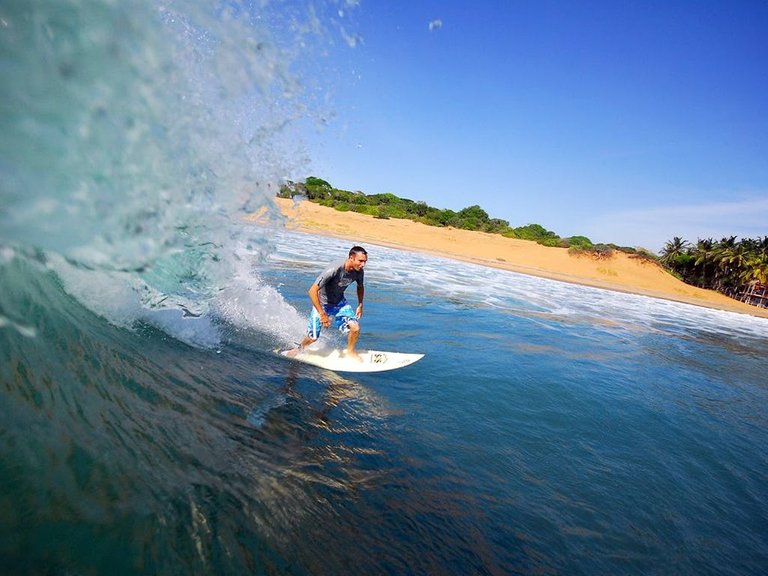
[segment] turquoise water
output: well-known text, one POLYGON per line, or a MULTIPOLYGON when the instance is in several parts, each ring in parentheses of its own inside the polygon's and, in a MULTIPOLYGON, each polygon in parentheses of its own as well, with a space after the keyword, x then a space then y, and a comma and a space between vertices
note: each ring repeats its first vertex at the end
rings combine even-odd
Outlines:
MULTIPOLYGON (((343 257, 352 242, 286 233, 270 201, 283 177, 304 163, 295 138, 317 112, 322 83, 312 76, 314 58, 329 50, 351 3, 117 2, 105 0, 6 2, 0 8, 0 436, 0 574, 36 574, 763 574, 768 564, 768 401, 768 320, 571 285, 370 245, 362 347, 427 354, 418 364, 391 373, 340 375, 277 358, 270 351, 300 339, 308 309, 307 288, 324 264, 343 257), (267 207, 258 225, 244 218, 267 207)), ((327 333, 323 345, 339 345, 338 337, 327 333)))
POLYGON ((279 315, 261 314, 247 328, 220 315, 208 325, 195 318, 178 319, 219 335, 216 346, 192 346, 141 320, 129 328, 115 326, 79 303, 47 262, 22 254, 7 255, 0 277, 2 407, 0 426, 0 547, 5 573, 97 574, 254 573, 258 574, 421 573, 462 574, 604 573, 761 574, 768 559, 766 489, 768 425, 765 416, 768 324, 765 320, 565 284, 371 246, 363 347, 427 353, 423 361, 397 372, 343 376, 276 358, 267 351, 285 341, 260 324, 263 320, 292 335, 307 306, 305 291, 326 256, 343 252, 347 242, 282 233, 273 252, 222 310, 256 291, 251 309, 259 315, 258 301, 278 302, 279 315))

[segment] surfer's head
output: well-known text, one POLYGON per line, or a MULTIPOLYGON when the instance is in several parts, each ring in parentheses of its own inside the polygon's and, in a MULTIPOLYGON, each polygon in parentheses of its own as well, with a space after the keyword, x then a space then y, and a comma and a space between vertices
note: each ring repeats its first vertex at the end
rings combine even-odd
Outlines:
POLYGON ((347 264, 347 268, 351 268, 355 270, 355 271, 359 271, 363 269, 367 261, 367 251, 363 247, 359 246, 354 246, 350 249, 347 264))

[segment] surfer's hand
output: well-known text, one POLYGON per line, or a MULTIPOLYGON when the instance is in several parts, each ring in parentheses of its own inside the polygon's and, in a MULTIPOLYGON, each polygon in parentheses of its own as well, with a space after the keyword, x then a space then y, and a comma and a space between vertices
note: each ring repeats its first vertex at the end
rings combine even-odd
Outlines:
POLYGON ((356 311, 356 318, 361 318, 363 314, 363 304, 361 303, 359 304, 358 305, 356 311))
POLYGON ((329 318, 327 314, 323 313, 324 314, 320 315, 320 319, 322 326, 326 328, 330 327, 331 323, 329 318))

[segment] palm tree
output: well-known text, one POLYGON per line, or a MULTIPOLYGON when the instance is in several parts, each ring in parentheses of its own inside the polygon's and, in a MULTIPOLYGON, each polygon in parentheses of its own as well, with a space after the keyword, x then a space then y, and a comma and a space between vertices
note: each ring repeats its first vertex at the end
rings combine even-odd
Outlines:
POLYGON ((727 238, 723 238, 713 246, 712 253, 712 261, 715 266, 714 271, 714 276, 715 288, 721 291, 729 285, 732 284, 734 269, 738 267, 739 260, 738 253, 739 244, 736 243, 736 236, 731 236, 727 238))
POLYGON ((707 266, 713 262, 713 241, 710 237, 709 239, 703 240, 699 239, 694 250, 695 260, 695 266, 700 269, 696 271, 699 273, 699 286, 707 288, 707 266))
POLYGON ((743 283, 759 282, 760 284, 764 284, 768 283, 768 252, 761 252, 751 256, 746 263, 740 279, 743 283))
POLYGON ((755 241, 756 247, 756 252, 764 254, 768 256, 768 236, 764 236, 763 238, 755 241))
POLYGON ((687 241, 679 237, 675 237, 670 241, 666 242, 661 252, 661 262, 665 265, 671 268, 674 268, 676 262, 679 257, 685 254, 690 245, 687 241))
POLYGON ((660 254, 660 261, 669 269, 681 275, 685 282, 707 288, 712 288, 737 299, 749 292, 750 285, 759 284, 768 284, 768 236, 760 237, 755 239, 745 238, 737 242, 735 235, 716 241, 712 239, 699 239, 694 247, 679 237, 675 237, 666 243, 660 254))

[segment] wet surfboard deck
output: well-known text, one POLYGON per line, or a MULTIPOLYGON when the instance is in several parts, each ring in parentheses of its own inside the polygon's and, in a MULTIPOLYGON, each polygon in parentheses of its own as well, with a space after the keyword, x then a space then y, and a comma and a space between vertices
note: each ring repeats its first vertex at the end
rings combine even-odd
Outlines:
POLYGON ((275 350, 276 353, 288 359, 316 366, 338 372, 379 372, 397 369, 410 365, 423 358, 424 354, 403 353, 388 351, 358 350, 359 359, 347 356, 345 351, 336 349, 326 349, 324 350, 304 350, 293 356, 287 356, 288 350, 275 350))

